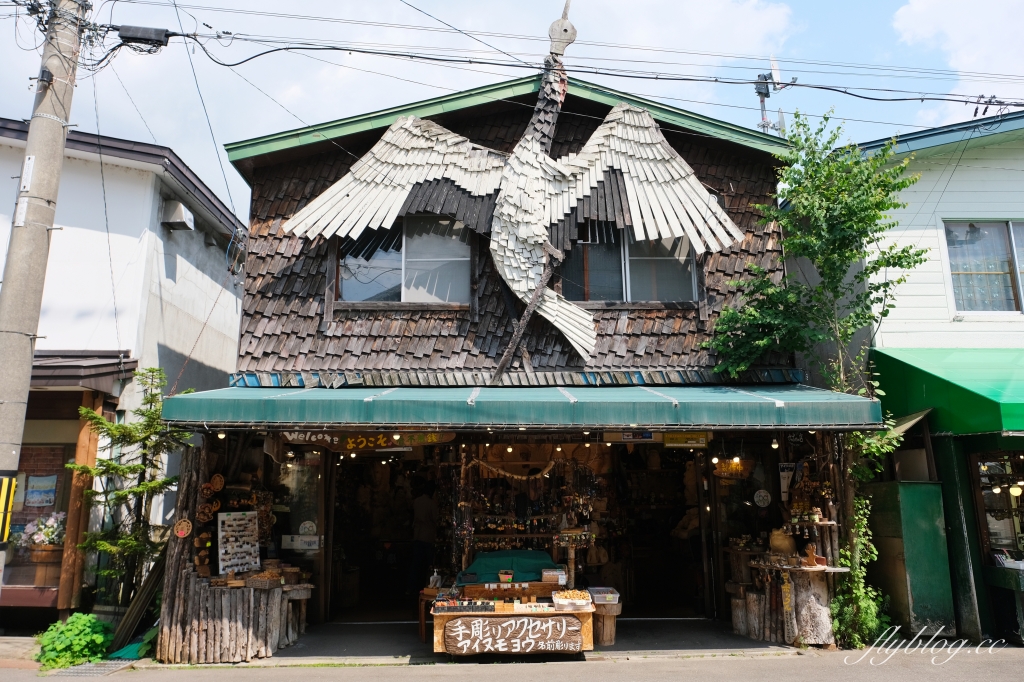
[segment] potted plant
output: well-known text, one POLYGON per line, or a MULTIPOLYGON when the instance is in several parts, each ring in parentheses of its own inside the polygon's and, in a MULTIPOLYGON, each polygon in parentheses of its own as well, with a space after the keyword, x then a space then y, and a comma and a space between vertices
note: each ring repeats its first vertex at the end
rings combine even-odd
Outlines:
POLYGON ((37 564, 34 585, 38 587, 59 586, 60 572, 64 546, 66 513, 62 512, 55 512, 46 517, 41 517, 28 524, 18 539, 18 546, 28 550, 30 562, 37 564))

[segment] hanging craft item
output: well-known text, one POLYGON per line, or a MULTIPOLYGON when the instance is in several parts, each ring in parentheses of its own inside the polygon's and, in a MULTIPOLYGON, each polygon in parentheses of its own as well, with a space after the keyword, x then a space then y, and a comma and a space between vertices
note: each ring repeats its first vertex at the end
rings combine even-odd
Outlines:
POLYGON ((192 532, 193 527, 191 521, 187 519, 179 519, 174 526, 174 533, 177 538, 187 538, 192 532))
POLYGON ((225 481, 224 476, 218 473, 213 475, 210 480, 210 485, 215 492, 219 492, 224 489, 225 481))
POLYGON ((210 483, 206 483, 201 486, 200 491, 202 497, 206 499, 212 498, 215 494, 215 491, 210 483))
POLYGON ((209 523, 213 518, 213 513, 212 504, 204 503, 199 506, 196 516, 197 521, 201 523, 209 523))
POLYGON ((546 476, 554 466, 555 462, 548 462, 546 466, 537 473, 524 475, 516 474, 511 473, 499 467, 494 466, 482 460, 475 459, 469 464, 474 465, 478 465, 492 472, 507 478, 515 480, 527 480, 539 478, 546 476))
POLYGON ((214 512, 218 511, 221 507, 221 502, 219 499, 215 499, 210 503, 211 505, 212 511, 214 512))

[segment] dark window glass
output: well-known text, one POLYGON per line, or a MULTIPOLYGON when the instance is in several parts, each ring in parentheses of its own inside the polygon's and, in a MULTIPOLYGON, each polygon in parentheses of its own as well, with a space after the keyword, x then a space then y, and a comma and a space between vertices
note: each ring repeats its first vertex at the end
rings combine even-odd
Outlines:
POLYGON ((562 280, 562 293, 568 300, 579 301, 624 301, 623 286, 621 244, 616 241, 603 243, 575 243, 568 253, 559 270, 562 280))
POLYGON ((341 260, 339 271, 339 299, 345 301, 401 301, 402 286, 402 255, 400 250, 383 251, 378 249, 369 259, 347 256, 341 260))
POLYGON ((628 244, 630 293, 630 301, 674 302, 695 300, 693 260, 688 238, 677 238, 655 241, 639 241, 628 244))

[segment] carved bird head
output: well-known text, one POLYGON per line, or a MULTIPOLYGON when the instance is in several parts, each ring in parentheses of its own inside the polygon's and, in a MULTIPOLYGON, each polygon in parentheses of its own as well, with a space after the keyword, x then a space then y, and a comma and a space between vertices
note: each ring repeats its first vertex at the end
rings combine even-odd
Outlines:
POLYGON ((550 48, 550 53, 554 55, 563 55, 566 47, 575 41, 577 34, 576 29, 568 19, 568 14, 571 0, 567 0, 561 18, 552 23, 549 29, 549 37, 551 41, 550 48))

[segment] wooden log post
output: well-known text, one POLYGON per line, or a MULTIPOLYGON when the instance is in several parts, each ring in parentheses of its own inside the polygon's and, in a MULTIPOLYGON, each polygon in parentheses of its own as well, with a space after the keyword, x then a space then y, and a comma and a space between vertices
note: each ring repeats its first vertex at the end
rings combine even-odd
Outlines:
POLYGON ((752 591, 748 591, 746 597, 747 624, 748 636, 756 640, 761 640, 763 637, 763 607, 764 605, 763 594, 752 591))
POLYGON ((828 591, 824 571, 793 571, 792 577, 794 588, 797 631, 799 640, 804 644, 831 645, 835 643, 828 597, 828 591))
POLYGON ((267 649, 267 657, 271 657, 277 649, 280 637, 281 623, 281 605, 283 592, 280 587, 272 588, 268 606, 267 649))
POLYGON ((738 635, 748 636, 747 612, 746 599, 739 597, 732 597, 730 601, 733 632, 738 635))

